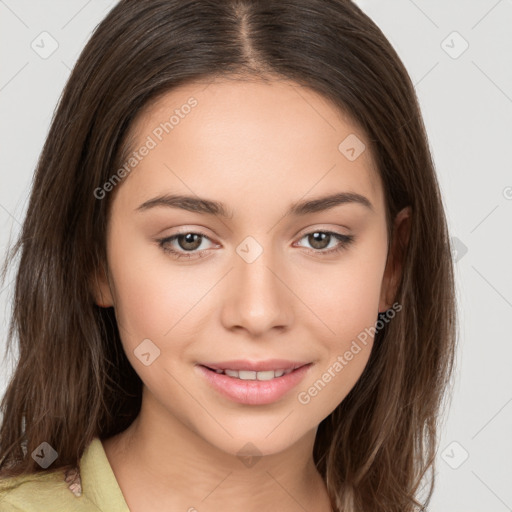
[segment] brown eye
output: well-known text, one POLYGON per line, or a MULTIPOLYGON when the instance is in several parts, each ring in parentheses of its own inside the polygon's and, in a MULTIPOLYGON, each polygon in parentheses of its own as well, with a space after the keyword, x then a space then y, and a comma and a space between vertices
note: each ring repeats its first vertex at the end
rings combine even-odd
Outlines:
POLYGON ((197 249, 201 244, 203 236, 195 233, 188 233, 186 234, 181 234, 176 236, 176 240, 180 248, 186 251, 192 251, 197 249))
POLYGON ((314 249, 321 250, 326 248, 329 244, 330 239, 332 238, 329 233, 321 232, 316 232, 308 235, 308 241, 314 249))
POLYGON ((349 246, 355 239, 354 235, 344 235, 339 233, 327 231, 315 231, 305 235, 300 239, 307 239, 308 244, 311 246, 310 252, 326 255, 341 251, 349 246), (333 241, 338 243, 330 246, 330 245, 333 241))
POLYGON ((156 240, 164 252, 169 254, 176 259, 185 258, 201 258, 207 256, 208 245, 201 248, 203 241, 211 241, 207 236, 200 233, 190 232, 184 232, 182 233, 178 233, 167 238, 156 240))

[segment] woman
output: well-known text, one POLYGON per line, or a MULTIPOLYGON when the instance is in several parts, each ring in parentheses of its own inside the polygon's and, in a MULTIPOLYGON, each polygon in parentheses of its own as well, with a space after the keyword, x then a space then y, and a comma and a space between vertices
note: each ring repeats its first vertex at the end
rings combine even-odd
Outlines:
POLYGON ((26 220, 10 260, 20 253, 10 336, 19 338, 19 361, 2 403, 3 421, 0 431, 0 503, 2 510, 41 510, 59 506, 66 510, 152 510, 420 511, 430 500, 434 482, 432 475, 426 497, 418 498, 420 484, 434 466, 440 405, 451 375, 455 345, 455 301, 450 247, 444 211, 418 103, 408 74, 385 36, 356 5, 343 0, 227 1, 123 0, 114 7, 89 40, 65 88, 37 168, 26 220))

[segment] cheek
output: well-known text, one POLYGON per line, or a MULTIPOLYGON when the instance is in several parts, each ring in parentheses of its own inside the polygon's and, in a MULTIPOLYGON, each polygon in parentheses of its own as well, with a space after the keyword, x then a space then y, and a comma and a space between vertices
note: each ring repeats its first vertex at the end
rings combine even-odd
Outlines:
POLYGON ((126 232, 112 237, 110 247, 110 265, 114 287, 116 317, 125 350, 130 358, 134 349, 145 339, 150 339, 161 351, 160 363, 166 359, 166 364, 173 365, 172 358, 187 348, 190 340, 195 338, 208 315, 205 311, 205 306, 211 313, 211 308, 218 306, 218 302, 212 303, 212 297, 219 293, 211 286, 217 281, 216 272, 208 263, 195 267, 179 265, 155 244, 137 239, 126 232), (167 353, 165 349, 172 341, 173 350, 167 353))
POLYGON ((327 266, 320 273, 316 272, 315 277, 302 282, 302 296, 315 315, 306 315, 314 318, 308 322, 310 331, 316 334, 317 343, 321 344, 324 356, 318 371, 309 382, 304 383, 297 398, 300 403, 318 411, 321 417, 327 416, 347 395, 356 383, 367 364, 373 344, 382 279, 385 265, 386 247, 386 240, 384 239, 361 251, 355 251, 339 265, 327 266))
POLYGON ((374 326, 377 319, 378 295, 379 285, 364 272, 360 275, 354 272, 348 276, 342 273, 328 281, 330 294, 318 294, 311 297, 312 305, 316 306, 315 314, 322 319, 323 323, 316 318, 310 322, 310 332, 316 336, 317 348, 321 350, 323 356, 314 375, 302 385, 297 394, 297 401, 308 410, 312 417, 319 421, 326 417, 343 401, 359 379, 367 364, 373 345, 374 326))
POLYGON ((186 312, 186 306, 192 302, 197 294, 194 284, 186 281, 183 274, 176 270, 156 244, 141 241, 128 233, 119 232, 113 235, 109 247, 109 264, 115 288, 114 292, 116 316, 124 341, 134 338, 130 343, 139 343, 141 338, 160 339, 186 312))
POLYGON ((362 330, 376 322, 383 274, 385 263, 385 245, 381 247, 374 244, 371 248, 366 248, 348 253, 338 264, 321 266, 317 265, 309 271, 305 269, 301 271, 302 276, 297 281, 294 289, 316 316, 318 325, 324 327, 321 331, 328 337, 340 344, 342 348, 346 340, 355 336, 362 330))

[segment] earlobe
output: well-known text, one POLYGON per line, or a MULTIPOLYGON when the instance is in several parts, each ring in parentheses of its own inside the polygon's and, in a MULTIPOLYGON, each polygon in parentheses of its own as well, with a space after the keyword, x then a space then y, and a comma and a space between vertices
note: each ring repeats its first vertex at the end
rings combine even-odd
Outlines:
POLYGON ((410 236, 412 211, 410 206, 406 206, 396 215, 392 232, 391 246, 387 261, 382 283, 379 305, 379 312, 383 312, 390 308, 394 301, 402 275, 403 267, 410 236))

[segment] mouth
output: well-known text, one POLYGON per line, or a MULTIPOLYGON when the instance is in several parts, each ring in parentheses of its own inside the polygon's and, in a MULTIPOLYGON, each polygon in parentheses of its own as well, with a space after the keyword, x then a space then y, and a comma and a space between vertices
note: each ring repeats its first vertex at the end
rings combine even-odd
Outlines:
POLYGON ((286 395, 302 381, 309 372, 314 363, 297 363, 280 361, 275 365, 275 361, 255 364, 239 361, 237 365, 234 361, 226 363, 209 364, 196 364, 196 370, 217 393, 235 402, 248 405, 262 405, 274 403, 286 395), (252 364, 253 368, 258 366, 266 366, 266 369, 245 369, 252 364), (274 363, 274 368, 268 368, 274 363))

